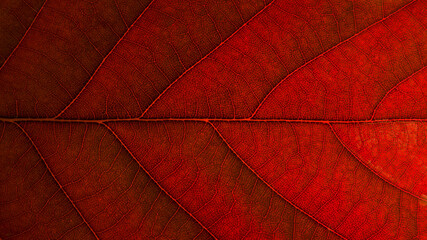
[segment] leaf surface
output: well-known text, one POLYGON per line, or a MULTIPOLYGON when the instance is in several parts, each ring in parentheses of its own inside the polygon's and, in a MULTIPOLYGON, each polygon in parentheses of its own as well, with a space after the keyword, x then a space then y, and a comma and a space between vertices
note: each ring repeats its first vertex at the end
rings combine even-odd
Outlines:
POLYGON ((44 0, 23 1, 5 0, 0 5, 1 10, 0 21, 0 27, 2 30, 0 34, 0 38, 2 39, 2 43, 0 49, 0 67, 5 62, 19 43, 26 33, 32 24, 38 13, 43 6, 44 0))
POLYGON ((1 125, 0 148, 0 238, 5 239, 401 239, 427 239, 427 59, 427 4, 426 0, 288 1, 279 0, 187 1, 157 0, 35 1, 5 1, 1 3, 1 27, 0 108, 1 125))

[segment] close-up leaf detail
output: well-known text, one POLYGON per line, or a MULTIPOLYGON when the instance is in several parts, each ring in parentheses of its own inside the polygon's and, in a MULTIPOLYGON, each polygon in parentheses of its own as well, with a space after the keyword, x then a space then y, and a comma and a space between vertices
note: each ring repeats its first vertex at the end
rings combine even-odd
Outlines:
POLYGON ((2 0, 0 8, 0 239, 356 239, 427 239, 427 50, 427 0, 136 0, 2 0))

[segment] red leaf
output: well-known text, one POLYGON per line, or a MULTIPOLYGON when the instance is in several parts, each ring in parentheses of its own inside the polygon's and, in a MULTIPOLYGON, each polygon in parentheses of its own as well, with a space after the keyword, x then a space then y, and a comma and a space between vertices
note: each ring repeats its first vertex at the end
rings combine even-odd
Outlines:
POLYGON ((427 39, 427 2, 423 0, 376 1, 306 0, 182 1, 162 0, 34 1, 6 1, 0 5, 1 32, 0 107, 1 126, 0 147, 0 238, 10 239, 291 239, 427 239, 427 39))
POLYGON ((343 145, 358 158, 362 162, 383 178, 403 189, 417 196, 421 196, 427 192, 427 123, 414 121, 409 122, 388 122, 347 124, 332 124, 343 145))

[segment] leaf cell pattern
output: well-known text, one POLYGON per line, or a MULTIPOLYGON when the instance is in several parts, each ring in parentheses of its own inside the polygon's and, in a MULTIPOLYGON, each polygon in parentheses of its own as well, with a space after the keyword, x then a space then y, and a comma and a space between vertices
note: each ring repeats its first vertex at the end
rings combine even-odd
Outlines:
POLYGON ((96 1, 7 0, 0 2, 0 239, 427 239, 427 0, 302 0, 184 0, 100 0, 96 1))

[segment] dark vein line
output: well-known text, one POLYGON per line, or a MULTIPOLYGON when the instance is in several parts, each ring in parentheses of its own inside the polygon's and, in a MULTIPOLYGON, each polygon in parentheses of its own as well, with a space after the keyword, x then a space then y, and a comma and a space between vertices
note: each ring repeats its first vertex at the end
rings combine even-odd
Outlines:
POLYGON ((353 157, 357 159, 357 161, 361 163, 364 166, 371 172, 378 177, 387 183, 401 191, 406 193, 419 200, 422 200, 422 197, 416 195, 407 190, 406 190, 391 182, 385 178, 377 171, 365 163, 343 142, 336 132, 332 125, 332 124, 329 123, 328 125, 331 130, 336 138, 340 143, 353 157))
POLYGON ((121 139, 108 125, 104 123, 99 123, 108 129, 115 137, 126 150, 130 155, 132 158, 140 167, 149 177, 167 196, 171 199, 183 210, 190 216, 205 230, 215 239, 217 239, 214 234, 210 231, 192 214, 185 208, 172 196, 159 184, 145 168, 145 167, 141 165, 137 159, 133 154, 127 147, 121 139))
POLYGON ((59 117, 76 101, 92 80, 108 57, 111 55, 116 48, 130 31, 138 20, 139 20, 150 7, 154 1, 155 0, 151 0, 151 1, 138 17, 126 31, 122 36, 116 43, 114 46, 103 59, 94 72, 86 83, 80 91, 71 101, 66 107, 57 114, 54 118, 58 118, 59 117))
POLYGON ((290 73, 284 78, 277 83, 266 95, 262 100, 253 113, 250 118, 253 118, 269 96, 271 95, 271 93, 275 91, 281 84, 282 83, 289 78, 295 73, 299 71, 306 66, 311 63, 344 44, 350 41, 359 35, 369 30, 369 28, 377 24, 382 22, 391 17, 395 15, 399 12, 402 11, 410 5, 417 1, 418 0, 413 0, 391 14, 371 24, 362 30, 345 40, 338 43, 312 59, 308 61, 290 73))
POLYGON ((381 105, 387 97, 401 85, 410 80, 416 75, 424 70, 427 66, 425 66, 415 72, 398 83, 389 90, 381 99, 375 107, 370 118, 370 120, 374 120, 376 113, 376 112, 381 105))
POLYGON ((259 179, 265 184, 275 193, 284 200, 295 208, 315 221, 319 224, 324 227, 331 232, 332 232, 343 239, 347 239, 347 238, 338 233, 334 230, 330 228, 315 217, 311 215, 293 203, 280 193, 277 191, 268 183, 260 176, 256 173, 256 171, 249 166, 238 154, 229 144, 212 122, 208 121, 207 123, 211 125, 214 130, 234 155, 259 179))
POLYGON ((177 82, 192 69, 208 57, 220 47, 235 35, 244 27, 250 22, 254 20, 257 16, 263 12, 276 1, 274 0, 273 0, 263 8, 257 13, 253 16, 237 29, 229 36, 217 46, 206 54, 205 56, 193 64, 192 65, 192 66, 187 69, 177 78, 164 89, 159 96, 156 97, 151 103, 143 112, 139 118, 142 118, 155 103, 177 82))
POLYGON ((0 117, 0 121, 13 122, 59 122, 82 123, 95 123, 122 122, 136 121, 137 122, 150 122, 173 121, 178 121, 201 122, 217 121, 230 122, 278 122, 301 123, 309 123, 332 124, 336 123, 345 124, 349 124, 360 123, 364 124, 371 123, 382 123, 405 122, 418 122, 427 123, 427 119, 383 119, 361 120, 320 120, 312 119, 314 120, 306 119, 250 119, 246 118, 238 119, 205 118, 149 118, 145 119, 135 118, 111 119, 68 119, 46 118, 14 118, 0 117))
POLYGON ((42 160, 50 174, 58 185, 60 189, 61 189, 63 193, 72 205, 82 219, 83 221, 88 227, 97 240, 99 238, 95 232, 83 216, 78 208, 71 199, 65 190, 57 179, 48 165, 46 161, 39 150, 34 142, 27 132, 19 124, 15 122, 14 124, 22 131, 31 143, 34 148, 37 152, 39 156, 42 160))
POLYGON ((42 10, 45 6, 48 0, 45 0, 43 4, 37 13, 30 25, 27 29, 24 34, 21 38, 17 45, 15 47, 0 67, 0 71, 1 71, 11 57, 16 51, 21 44, 24 39, 27 35, 29 31, 32 27, 42 10))

